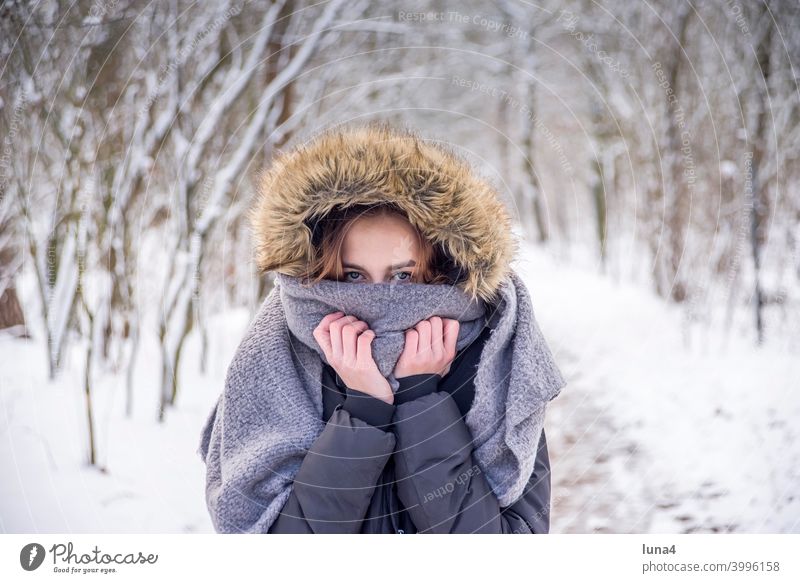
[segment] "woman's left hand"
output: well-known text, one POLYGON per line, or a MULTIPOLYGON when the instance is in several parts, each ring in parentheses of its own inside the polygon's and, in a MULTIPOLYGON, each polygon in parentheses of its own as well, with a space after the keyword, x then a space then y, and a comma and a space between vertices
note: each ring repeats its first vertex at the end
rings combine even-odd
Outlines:
POLYGON ((395 379, 420 374, 438 374, 444 376, 449 372, 451 364, 455 357, 459 326, 458 320, 434 316, 428 319, 423 320, 405 332, 405 346, 394 370, 395 379))

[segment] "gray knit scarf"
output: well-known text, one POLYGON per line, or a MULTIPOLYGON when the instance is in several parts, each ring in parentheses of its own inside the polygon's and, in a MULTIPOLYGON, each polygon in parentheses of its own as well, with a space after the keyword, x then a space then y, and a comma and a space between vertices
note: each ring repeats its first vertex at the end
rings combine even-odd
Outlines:
POLYGON ((203 427, 198 453, 207 465, 206 500, 216 531, 266 533, 290 495, 292 483, 306 453, 324 428, 321 378, 324 355, 311 333, 325 315, 339 310, 366 322, 376 335, 372 342, 373 359, 395 392, 399 385, 391 372, 404 347, 404 330, 433 315, 460 320, 456 350, 462 350, 478 337, 486 324, 492 329, 476 368, 474 401, 464 420, 473 437, 473 458, 485 475, 501 506, 509 506, 522 495, 534 464, 547 403, 559 394, 565 382, 535 320, 527 288, 512 269, 501 284, 498 302, 489 305, 470 297, 458 287, 444 284, 398 283, 359 284, 324 280, 310 286, 299 279, 277 273, 275 288, 269 293, 236 352, 228 370, 225 387, 203 427))

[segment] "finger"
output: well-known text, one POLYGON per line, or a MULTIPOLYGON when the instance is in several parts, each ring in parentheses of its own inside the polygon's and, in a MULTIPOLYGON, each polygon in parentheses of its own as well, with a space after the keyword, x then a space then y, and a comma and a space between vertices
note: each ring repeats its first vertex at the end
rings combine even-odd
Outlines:
POLYGON ((443 327, 442 318, 438 316, 434 316, 429 319, 431 326, 431 345, 432 357, 437 360, 444 358, 443 334, 443 327))
POLYGON ((332 352, 334 359, 341 359, 343 355, 342 336, 342 326, 351 322, 356 318, 353 316, 345 316, 331 322, 330 327, 330 335, 332 347, 332 352))
POLYGON ((344 312, 335 312, 324 316, 314 331, 313 335, 328 360, 330 360, 332 353, 332 347, 329 327, 330 323, 342 316, 344 312))
POLYGON ((332 322, 344 316, 344 312, 339 311, 328 314, 320 321, 320 326, 328 328, 332 322))
POLYGON ((355 362, 357 355, 357 340, 360 334, 368 327, 366 323, 355 319, 352 323, 342 325, 342 345, 343 357, 350 362, 355 362))
POLYGON ((413 356, 417 354, 419 341, 419 332, 415 329, 407 329, 405 336, 405 345, 404 350, 408 355, 413 356))
POLYGON ((446 319, 444 323, 444 349, 449 358, 453 358, 455 355, 459 329, 460 325, 459 321, 455 319, 446 319))
POLYGON ((419 334, 418 349, 418 353, 430 354, 431 350, 431 323, 427 320, 421 320, 415 327, 419 334))
POLYGON ((365 322, 360 320, 356 320, 356 321, 349 325, 352 327, 356 329, 358 334, 360 334, 369 329, 369 325, 365 322))
POLYGON ((357 343, 357 368, 367 368, 373 360, 371 346, 372 340, 374 339, 375 335, 374 331, 367 329, 358 336, 357 343))

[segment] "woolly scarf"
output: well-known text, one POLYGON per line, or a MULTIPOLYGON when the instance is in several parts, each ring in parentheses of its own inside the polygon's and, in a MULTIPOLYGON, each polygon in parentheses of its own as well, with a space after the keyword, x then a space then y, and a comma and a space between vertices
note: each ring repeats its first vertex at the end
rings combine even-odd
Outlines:
POLYGON ((529 294, 521 278, 511 269, 500 285, 497 303, 488 304, 471 298, 457 286, 444 284, 402 283, 362 284, 324 280, 310 286, 299 278, 277 273, 274 289, 268 294, 235 354, 227 374, 224 390, 204 423, 198 453, 207 465, 206 501, 217 532, 267 532, 280 513, 291 492, 292 482, 309 448, 324 429, 321 375, 325 356, 312 334, 323 317, 338 310, 366 322, 376 335, 372 342, 373 359, 395 392, 399 386, 392 372, 402 351, 406 329, 433 315, 460 321, 456 350, 460 351, 476 339, 487 324, 492 329, 481 354, 474 376, 474 401, 464 420, 473 438, 473 457, 486 477, 502 508, 510 505, 522 495, 534 465, 547 403, 558 395, 565 383, 534 317, 529 294))

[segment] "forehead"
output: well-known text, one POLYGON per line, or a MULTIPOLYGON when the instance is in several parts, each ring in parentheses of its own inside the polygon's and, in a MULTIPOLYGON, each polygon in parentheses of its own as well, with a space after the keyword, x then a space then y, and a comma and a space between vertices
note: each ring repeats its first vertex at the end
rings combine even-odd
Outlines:
POLYGON ((342 258, 344 262, 362 262, 361 265, 370 264, 394 264, 414 258, 417 253, 417 235, 415 230, 406 220, 392 216, 384 217, 368 217, 360 218, 349 225, 343 241, 342 258))

